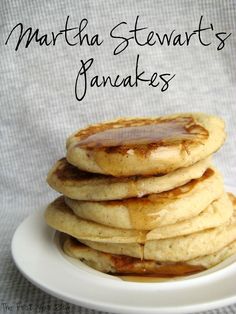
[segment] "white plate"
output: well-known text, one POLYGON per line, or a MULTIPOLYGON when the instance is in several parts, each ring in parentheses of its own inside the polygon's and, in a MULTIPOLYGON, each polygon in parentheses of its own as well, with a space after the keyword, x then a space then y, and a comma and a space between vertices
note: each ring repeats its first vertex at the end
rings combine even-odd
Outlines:
MULTIPOLYGON (((19 226, 14 235, 12 242, 12 254, 16 265, 23 275, 35 285, 48 293, 71 303, 89 308, 116 313, 127 313, 144 314, 153 313, 157 314, 174 313, 186 313, 207 310, 228 305, 236 302, 236 257, 234 256, 208 271, 183 279, 169 282, 151 283, 140 283, 123 281, 119 278, 103 274, 92 269, 80 262, 73 262, 74 260, 64 256, 56 244, 54 238, 55 232, 45 224, 42 210, 31 215, 19 226)), ((228 189, 236 193, 236 188, 228 188, 228 189)))

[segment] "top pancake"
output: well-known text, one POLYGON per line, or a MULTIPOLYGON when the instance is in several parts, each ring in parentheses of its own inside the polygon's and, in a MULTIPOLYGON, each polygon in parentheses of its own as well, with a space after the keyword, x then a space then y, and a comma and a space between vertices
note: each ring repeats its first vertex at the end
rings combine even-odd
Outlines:
POLYGON ((182 114, 151 118, 142 118, 120 119, 113 121, 89 126, 85 129, 78 131, 70 136, 67 141, 67 159, 70 163, 79 168, 86 171, 111 175, 119 177, 123 176, 142 175, 165 174, 179 168, 189 166, 200 160, 205 158, 221 147, 225 138, 224 123, 220 118, 200 113, 187 113, 182 114))

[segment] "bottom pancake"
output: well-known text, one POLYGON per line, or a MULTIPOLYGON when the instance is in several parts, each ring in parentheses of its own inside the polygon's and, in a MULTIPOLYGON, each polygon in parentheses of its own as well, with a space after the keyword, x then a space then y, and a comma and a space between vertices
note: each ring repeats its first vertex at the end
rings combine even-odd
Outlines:
POLYGON ((91 267, 102 272, 107 273, 121 275, 138 275, 162 277, 171 277, 192 275, 193 274, 207 269, 221 262, 230 256, 236 253, 236 241, 234 241, 227 246, 211 255, 201 257, 184 262, 178 262, 174 263, 166 262, 161 262, 150 260, 146 260, 133 257, 102 252, 91 248, 81 243, 77 240, 69 236, 67 236, 63 245, 63 248, 66 254, 72 257, 80 260, 91 267))

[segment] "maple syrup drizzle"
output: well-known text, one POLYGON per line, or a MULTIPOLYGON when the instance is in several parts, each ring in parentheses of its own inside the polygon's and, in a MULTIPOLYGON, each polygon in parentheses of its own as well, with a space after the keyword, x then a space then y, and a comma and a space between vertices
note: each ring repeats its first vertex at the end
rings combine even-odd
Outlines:
POLYGON ((186 121, 178 121, 177 119, 172 121, 165 121, 157 123, 135 126, 118 127, 105 130, 89 135, 78 142, 78 146, 90 148, 103 147, 129 146, 138 145, 145 145, 155 143, 159 143, 163 141, 171 141, 191 139, 196 138, 197 134, 189 132, 186 127, 186 121))
MULTIPOLYGON (((94 125, 80 131, 73 136, 76 140, 73 145, 76 147, 85 148, 87 156, 93 160, 97 165, 101 169, 106 173, 119 177, 125 176, 121 170, 119 162, 116 164, 112 158, 114 153, 128 157, 133 154, 139 156, 139 158, 145 158, 158 148, 167 149, 173 147, 177 148, 182 152, 189 152, 191 146, 201 144, 209 135, 207 130, 195 121, 194 117, 190 116, 184 116, 173 118, 160 118, 152 119, 148 118, 138 119, 121 119, 114 122, 94 125)), ((165 169, 165 173, 173 169, 165 169)), ((150 173, 153 174, 153 169, 150 173)))

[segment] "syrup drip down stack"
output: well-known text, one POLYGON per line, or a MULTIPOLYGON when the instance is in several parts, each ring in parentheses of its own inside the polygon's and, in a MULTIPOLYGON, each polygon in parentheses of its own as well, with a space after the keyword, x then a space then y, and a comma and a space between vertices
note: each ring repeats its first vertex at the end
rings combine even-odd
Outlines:
POLYGON ((189 275, 210 268, 236 253, 236 199, 232 194, 225 192, 222 176, 212 163, 211 155, 223 145, 225 138, 224 123, 220 118, 200 113, 188 113, 152 118, 128 118, 92 125, 71 135, 67 140, 67 156, 56 162, 48 175, 47 181, 52 188, 63 194, 49 205, 44 213, 47 224, 66 235, 63 245, 65 253, 102 272, 113 274, 143 275, 165 277, 189 275))

